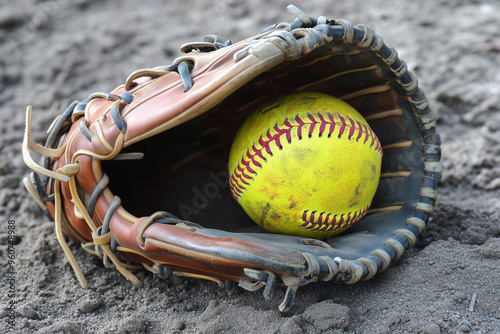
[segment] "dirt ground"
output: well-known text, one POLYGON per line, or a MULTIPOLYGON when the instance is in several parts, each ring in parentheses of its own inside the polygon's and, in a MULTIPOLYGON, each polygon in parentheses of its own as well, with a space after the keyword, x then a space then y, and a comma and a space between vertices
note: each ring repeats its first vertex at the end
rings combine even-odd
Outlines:
POLYGON ((109 91, 124 81, 129 73, 139 68, 170 64, 180 54, 178 46, 191 41, 200 41, 209 32, 237 42, 274 23, 294 19, 286 10, 289 0, 229 0, 213 1, 201 0, 167 1, 18 0, 0 2, 0 234, 0 312, 1 332, 18 333, 429 333, 500 333, 500 70, 500 3, 492 0, 351 1, 301 0, 293 3, 310 15, 346 19, 355 24, 364 23, 375 29, 387 43, 395 47, 417 76, 435 112, 442 143, 444 172, 438 205, 418 243, 392 267, 369 281, 350 286, 327 283, 312 284, 299 289, 295 304, 290 313, 282 314, 277 310, 285 292, 279 288, 272 300, 265 302, 260 292, 246 292, 234 284, 222 289, 212 282, 183 278, 161 280, 146 272, 138 273, 141 285, 135 286, 114 270, 106 269, 99 260, 72 243, 71 247, 89 282, 89 289, 81 289, 71 268, 56 240, 53 223, 41 213, 22 186, 22 177, 28 173, 21 155, 20 145, 22 141, 26 105, 33 105, 35 110, 33 139, 42 140, 51 121, 75 99, 83 99, 95 91, 109 91), (9 264, 9 230, 15 230, 15 263, 9 264))

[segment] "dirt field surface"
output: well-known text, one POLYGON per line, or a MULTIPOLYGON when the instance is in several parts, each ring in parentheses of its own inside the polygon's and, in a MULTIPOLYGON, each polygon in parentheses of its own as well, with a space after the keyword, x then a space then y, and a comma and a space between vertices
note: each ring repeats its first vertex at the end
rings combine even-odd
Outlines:
POLYGON ((500 3, 496 1, 435 0, 365 1, 295 1, 295 5, 310 15, 367 24, 395 48, 417 76, 437 117, 437 131, 441 135, 444 173, 436 210, 414 248, 404 254, 397 263, 371 280, 350 286, 328 283, 312 284, 299 289, 294 307, 286 315, 277 311, 285 292, 278 288, 273 299, 265 301, 260 292, 248 292, 233 284, 221 289, 213 282, 178 277, 162 280, 145 271, 137 274, 142 283, 136 286, 72 242, 70 246, 89 283, 89 289, 82 289, 56 239, 53 222, 43 215, 22 185, 22 178, 28 174, 21 152, 26 105, 34 105, 33 140, 42 141, 52 120, 75 99, 83 99, 95 91, 110 91, 123 82, 131 72, 139 68, 170 64, 180 54, 179 47, 186 42, 201 41, 206 34, 216 34, 235 42, 252 35, 273 23, 294 20, 286 10, 288 1, 197 0, 169 1, 16 0, 0 2, 0 172, 0 332, 19 333, 376 333, 500 333, 500 70, 500 3), (15 262, 9 264, 9 230, 15 230, 15 262))

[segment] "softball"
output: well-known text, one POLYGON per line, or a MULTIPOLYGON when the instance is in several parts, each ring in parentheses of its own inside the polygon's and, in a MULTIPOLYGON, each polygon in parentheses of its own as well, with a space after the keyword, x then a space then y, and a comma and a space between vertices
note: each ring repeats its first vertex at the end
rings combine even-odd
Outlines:
POLYGON ((379 140, 366 121, 354 108, 336 97, 318 93, 296 93, 281 97, 262 106, 247 118, 238 131, 231 148, 229 160, 230 188, 233 196, 255 222, 269 232, 323 239, 341 233, 360 220, 369 208, 378 186, 383 152, 379 140))

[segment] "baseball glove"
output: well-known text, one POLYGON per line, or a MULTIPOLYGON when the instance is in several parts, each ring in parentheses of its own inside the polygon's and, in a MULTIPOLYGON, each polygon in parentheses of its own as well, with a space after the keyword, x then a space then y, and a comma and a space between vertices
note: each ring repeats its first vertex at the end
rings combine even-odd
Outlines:
POLYGON ((133 283, 140 283, 132 272, 142 267, 163 278, 172 274, 209 279, 217 282, 234 281, 247 290, 263 289, 265 298, 270 298, 277 283, 288 287, 280 311, 290 310, 298 287, 317 281, 335 281, 350 284, 369 279, 400 258, 404 251, 413 246, 434 208, 441 173, 439 136, 435 133, 435 118, 416 79, 392 47, 365 25, 354 26, 345 20, 330 20, 308 16, 293 5, 287 8, 296 18, 293 22, 276 24, 245 40, 234 44, 217 36, 207 36, 203 42, 186 44, 181 47, 183 54, 171 65, 139 70, 132 73, 123 84, 110 93, 96 93, 81 101, 75 101, 53 122, 44 146, 31 141, 32 108, 27 109, 23 154, 25 162, 34 172, 23 181, 27 189, 41 207, 48 210, 55 221, 56 236, 83 287, 86 281, 67 244, 63 233, 82 244, 85 250, 102 258, 106 267, 114 267, 133 283), (261 104, 283 94, 308 91, 326 93, 346 101, 364 116, 383 145, 382 171, 378 189, 367 215, 344 234, 323 240, 267 233, 254 224, 232 198, 229 188, 227 168, 228 152, 237 129, 244 119, 261 104), (34 162, 31 152, 44 156, 40 165, 34 162))

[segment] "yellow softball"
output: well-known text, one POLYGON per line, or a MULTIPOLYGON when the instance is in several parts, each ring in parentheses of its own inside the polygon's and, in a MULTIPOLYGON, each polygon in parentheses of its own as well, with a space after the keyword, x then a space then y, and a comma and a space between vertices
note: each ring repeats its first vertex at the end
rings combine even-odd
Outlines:
POLYGON ((242 125, 233 142, 229 158, 230 187, 233 196, 253 220, 264 229, 270 232, 316 238, 325 238, 342 232, 361 219, 369 208, 378 186, 383 152, 379 140, 366 121, 356 110, 346 103, 334 97, 318 93, 298 93, 284 96, 265 104, 248 117, 242 125))

